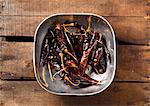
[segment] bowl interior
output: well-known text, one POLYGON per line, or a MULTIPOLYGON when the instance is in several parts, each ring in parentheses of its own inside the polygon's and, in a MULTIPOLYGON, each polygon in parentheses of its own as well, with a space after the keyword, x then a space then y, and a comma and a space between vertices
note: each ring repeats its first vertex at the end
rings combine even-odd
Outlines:
POLYGON ((58 15, 55 15, 47 17, 46 19, 41 22, 37 29, 35 33, 34 48, 34 72, 37 80, 41 86, 43 88, 49 92, 56 94, 63 95, 90 95, 98 93, 102 91, 108 87, 112 81, 114 77, 116 65, 116 53, 115 36, 112 28, 108 22, 108 21, 103 18, 103 17, 92 14, 62 14, 58 15), (67 21, 75 21, 78 23, 87 27, 88 23, 87 20, 89 15, 90 17, 91 15, 91 30, 95 30, 98 32, 102 33, 106 40, 106 44, 109 51, 110 52, 111 62, 107 60, 107 65, 106 72, 102 74, 92 76, 93 79, 101 80, 103 82, 99 85, 94 85, 84 88, 74 89, 66 85, 61 81, 57 81, 57 80, 52 82, 49 77, 49 75, 47 70, 45 67, 45 72, 43 73, 42 72, 39 67, 41 51, 42 43, 45 36, 49 27, 55 22, 58 21, 61 23, 63 23, 67 21), (44 86, 42 83, 43 79, 42 74, 45 74, 44 75, 44 79, 48 85, 49 86, 44 86))

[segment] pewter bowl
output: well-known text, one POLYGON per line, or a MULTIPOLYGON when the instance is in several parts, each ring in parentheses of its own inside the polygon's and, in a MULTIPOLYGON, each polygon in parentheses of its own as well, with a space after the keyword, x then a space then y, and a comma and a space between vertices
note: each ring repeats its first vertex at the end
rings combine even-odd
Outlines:
POLYGON ((116 48, 115 35, 113 30, 111 26, 107 20, 101 16, 95 14, 83 13, 60 13, 62 14, 58 14, 52 15, 46 18, 40 23, 35 32, 34 41, 33 55, 34 71, 35 76, 40 86, 47 91, 54 94, 61 95, 76 95, 80 96, 87 95, 91 95, 99 93, 105 90, 112 82, 115 74, 116 64, 116 48), (71 21, 76 21, 86 26, 87 24, 87 17, 90 16, 92 17, 91 22, 92 23, 91 27, 94 26, 98 32, 99 31, 100 31, 104 37, 105 35, 106 43, 107 47, 110 53, 111 62, 107 60, 107 63, 106 72, 102 74, 95 74, 91 76, 92 78, 97 80, 102 81, 101 84, 97 85, 92 85, 84 88, 80 88, 76 89, 70 87, 64 84, 63 82, 59 81, 51 81, 47 70, 48 69, 44 68, 45 72, 44 75, 44 79, 47 85, 45 87, 43 84, 43 74, 40 70, 40 66, 39 66, 41 51, 42 43, 47 31, 49 26, 56 20, 63 23, 63 22, 68 20, 71 21))

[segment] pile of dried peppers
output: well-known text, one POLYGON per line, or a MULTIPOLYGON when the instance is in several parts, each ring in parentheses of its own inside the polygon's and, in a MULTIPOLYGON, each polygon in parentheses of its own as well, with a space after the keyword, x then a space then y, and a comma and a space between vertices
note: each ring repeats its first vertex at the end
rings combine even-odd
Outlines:
POLYGON ((89 15, 88 20, 88 24, 86 29, 85 30, 85 26, 78 24, 80 23, 74 22, 63 23, 55 22, 53 25, 53 27, 49 28, 45 37, 42 44, 40 60, 40 67, 44 67, 46 66, 49 73, 50 79, 52 81, 56 80, 60 80, 64 81, 65 84, 71 87, 78 88, 84 87, 97 84, 100 84, 101 81, 97 81, 97 80, 91 78, 90 75, 92 73, 100 74, 105 72, 106 71, 107 63, 107 59, 110 55, 106 45, 106 40, 102 34, 95 31, 94 30, 92 31, 90 27, 91 23, 91 18, 89 15))

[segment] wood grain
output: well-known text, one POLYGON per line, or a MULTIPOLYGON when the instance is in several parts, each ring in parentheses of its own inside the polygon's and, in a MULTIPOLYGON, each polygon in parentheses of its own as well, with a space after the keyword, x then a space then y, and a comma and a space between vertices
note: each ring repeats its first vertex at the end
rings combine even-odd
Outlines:
POLYGON ((80 105, 85 106, 106 106, 104 105, 115 106, 133 105, 150 106, 150 39, 150 0, 0 0, 0 106, 59 106, 75 106, 80 105), (105 17, 110 23, 113 27, 116 34, 117 40, 121 41, 123 45, 117 45, 117 68, 115 78, 113 83, 103 92, 99 94, 92 96, 81 97, 71 96, 58 96, 50 94, 43 90, 35 80, 34 76, 32 59, 33 57, 33 42, 31 42, 33 39, 34 32, 39 23, 46 17, 53 14, 60 13, 94 13, 105 17), (9 43, 5 37, 14 38, 9 43), (15 42, 18 40, 20 42, 15 42), (29 40, 25 40, 26 38, 29 40))
MULTIPOLYGON (((129 42, 135 44, 149 44, 150 42, 150 23, 149 18, 137 17, 105 17, 110 23, 113 27, 116 34, 117 39, 125 42, 129 42)), ((41 17, 25 16, 1 16, 0 32, 0 36, 34 36, 34 31, 35 33, 36 28, 38 25, 45 17, 41 17)))
POLYGON ((32 45, 33 47, 32 43, 18 42, 19 43, 13 42, 8 42, 10 43, 2 42, 0 44, 1 45, 1 49, 0 50, 1 50, 0 54, 1 60, 0 59, 1 67, 1 77, 2 79, 6 77, 6 79, 9 78, 7 79, 11 78, 10 79, 16 78, 17 79, 22 77, 24 78, 28 77, 32 77, 32 78, 34 77, 33 73, 32 58, 32 49, 33 51, 32 45))
POLYGON ((150 96, 149 98, 150 92, 150 84, 146 83, 115 83, 113 82, 106 90, 99 94, 92 96, 81 97, 73 96, 58 96, 48 93, 41 88, 35 81, 21 81, 23 82, 17 81, 4 81, 0 82, 0 88, 1 96, 0 94, 1 102, 1 106, 10 106, 15 105, 20 106, 24 105, 33 106, 59 106, 75 106, 79 105, 84 106, 92 106, 90 105, 99 106, 110 105, 112 106, 117 105, 121 106, 128 105, 142 105, 146 106, 150 105, 150 96))
POLYGON ((147 0, 91 0, 50 0, 52 1, 46 0, 1 0, 0 3, 0 15, 40 15, 51 15, 57 13, 75 13, 80 12, 94 13, 105 16, 145 16, 150 13, 148 8, 149 6, 149 1, 147 0))
MULTIPOLYGON (((142 46, 122 45, 118 45, 117 50, 117 68, 116 72, 115 81, 140 81, 149 82, 150 80, 150 56, 149 54, 150 50, 150 46, 142 46)), ((33 71, 32 58, 32 50, 33 44, 29 42, 7 42, 3 41, 0 43, 1 45, 1 55, 0 53, 1 59, 0 61, 1 65, 1 71, 0 78, 3 79, 34 79, 33 71)))

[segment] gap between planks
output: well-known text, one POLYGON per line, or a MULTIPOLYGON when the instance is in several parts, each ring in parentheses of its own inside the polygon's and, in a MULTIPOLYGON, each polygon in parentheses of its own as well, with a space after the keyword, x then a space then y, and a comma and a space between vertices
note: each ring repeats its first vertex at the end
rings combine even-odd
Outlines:
MULTIPOLYGON (((0 36, 0 41, 13 42, 34 42, 34 37, 30 36, 0 36)), ((119 45, 132 45, 145 46, 149 46, 149 44, 141 44, 143 43, 139 44, 135 44, 131 42, 129 42, 118 40, 116 37, 116 44, 119 45)))

